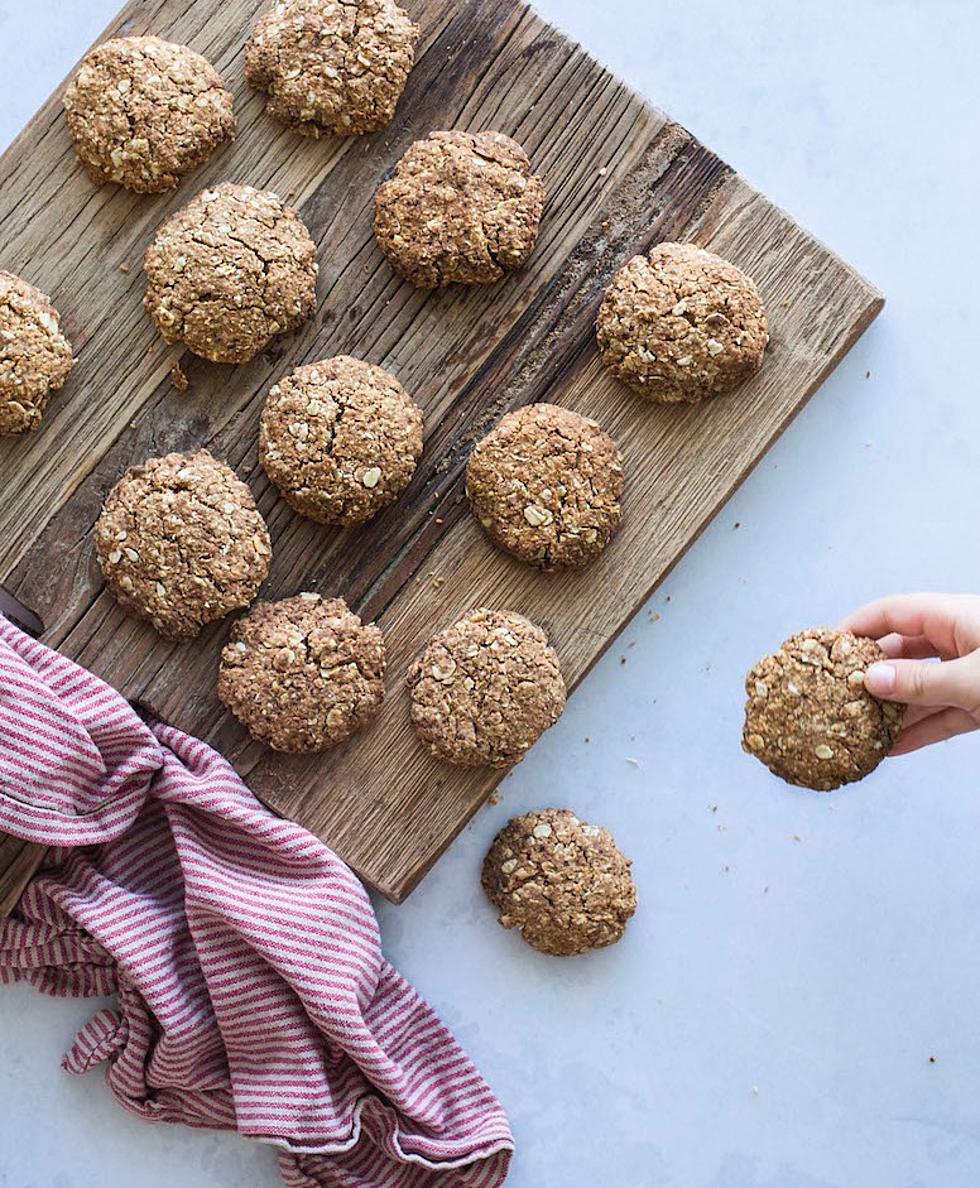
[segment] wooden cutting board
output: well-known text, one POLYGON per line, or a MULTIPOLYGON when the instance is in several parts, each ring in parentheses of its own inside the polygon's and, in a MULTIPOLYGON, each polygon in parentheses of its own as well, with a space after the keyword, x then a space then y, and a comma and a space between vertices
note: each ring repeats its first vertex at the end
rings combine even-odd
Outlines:
MULTIPOLYGON (((486 798, 501 774, 444 767, 424 754, 411 731, 403 682, 406 666, 431 634, 474 604, 520 610, 548 629, 571 687, 582 677, 881 308, 881 295, 685 131, 631 92, 586 53, 517 0, 403 0, 422 29, 417 62, 392 127, 368 138, 304 140, 275 124, 242 81, 242 45, 259 0, 148 0, 125 7, 106 35, 151 33, 189 44, 212 59, 235 89, 238 139, 174 193, 148 198, 91 183, 72 154, 56 92, 0 161, 0 266, 21 274, 52 295, 80 357, 75 372, 34 436, 0 441, 0 581, 44 622, 45 639, 166 719, 221 748, 267 805, 317 832, 388 898, 402 901, 486 798), (252 743, 215 700, 215 672, 228 623, 216 625, 192 644, 174 645, 121 613, 100 582, 90 532, 104 496, 126 467, 150 456, 204 446, 228 460, 251 485, 272 532, 275 553, 265 598, 311 589, 340 596, 386 631, 390 664, 388 699, 375 726, 326 756, 283 758, 252 743), (273 189, 297 203, 321 250, 316 319, 245 366, 213 366, 162 342, 142 310, 141 254, 161 220, 203 187, 227 179, 273 189), (771 313, 772 343, 762 374, 735 395, 697 408, 652 407, 605 375, 597 359, 592 325, 603 287, 625 259, 663 239, 691 239, 728 257, 756 278, 771 313), (426 411, 426 449, 417 476, 406 496, 362 530, 328 530, 296 517, 271 489, 256 461, 257 420, 268 386, 293 366, 345 351, 394 371, 426 411), (496 129, 517 137, 546 181, 550 201, 529 267, 494 287, 422 293, 395 278, 371 238, 372 194, 410 142, 435 128, 496 129), (597 418, 624 449, 627 490, 624 526, 598 564, 576 575, 537 574, 491 548, 466 510, 461 480, 469 449, 506 409, 537 399, 564 404, 597 418), (178 359, 191 381, 186 395, 173 390, 167 373, 178 359)), ((38 856, 11 840, 0 844, 0 902, 12 903, 38 856)))

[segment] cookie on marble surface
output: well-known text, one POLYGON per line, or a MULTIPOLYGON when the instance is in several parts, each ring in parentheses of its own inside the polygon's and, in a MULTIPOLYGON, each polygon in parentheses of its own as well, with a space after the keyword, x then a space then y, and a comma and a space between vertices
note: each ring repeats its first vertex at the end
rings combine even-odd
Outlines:
POLYGON ((792 784, 824 792, 861 779, 874 770, 899 740, 904 706, 873 697, 864 687, 864 672, 870 665, 887 657, 875 640, 825 627, 803 631, 787 639, 777 652, 760 660, 747 674, 743 749, 754 755, 775 774, 792 784))
POLYGON ((95 528, 96 553, 108 588, 127 611, 151 622, 160 634, 174 641, 197 637, 203 626, 249 604, 268 574, 271 550, 269 533, 248 487, 224 464, 202 449, 191 455, 173 453, 130 468, 109 493, 95 528))
POLYGON ((393 0, 283 0, 258 19, 245 46, 245 80, 268 95, 267 110, 272 116, 302 134, 317 137, 324 130, 343 136, 377 131, 390 123, 412 67, 419 29, 393 0))
POLYGON ((422 449, 422 413, 396 378, 380 367, 346 356, 338 356, 298 368, 271 388, 260 421, 259 449, 262 466, 288 503, 300 514, 323 524, 349 525, 366 521, 397 498, 412 478, 422 449))
POLYGON ((234 626, 230 640, 222 652, 217 693, 226 707, 244 724, 253 738, 278 751, 295 753, 320 751, 336 745, 374 717, 384 697, 385 651, 382 633, 375 625, 364 625, 343 600, 307 593, 275 602, 258 602, 234 626))
POLYGON ((0 436, 33 430, 38 427, 51 395, 62 387, 74 364, 72 348, 60 330, 60 317, 46 295, 16 275, 0 270, 0 436))
POLYGON ((167 343, 183 342, 192 352, 213 362, 231 363, 249 361, 276 336, 294 330, 311 316, 315 307, 316 247, 298 214, 273 193, 226 182, 214 189, 204 190, 163 224, 145 253, 144 266, 148 281, 143 303, 167 343))
POLYGON ((604 295, 597 318, 597 337, 603 363, 615 376, 646 398, 663 403, 694 402, 733 390, 761 367, 768 340, 768 322, 763 302, 753 281, 733 265, 694 244, 667 243, 656 246, 647 256, 634 256, 615 276, 604 295))
POLYGON ((114 37, 92 49, 82 60, 63 98, 67 123, 77 154, 96 183, 114 182, 138 193, 153 193, 176 187, 185 175, 204 162, 235 130, 232 95, 209 60, 187 47, 151 36, 114 37))
POLYGON ((523 266, 533 250, 544 205, 544 188, 540 178, 532 174, 530 161, 522 146, 499 132, 436 131, 411 145, 395 167, 394 176, 380 186, 375 198, 375 234, 381 250, 399 275, 418 287, 429 289, 456 283, 488 284, 523 266))
POLYGON ((613 944, 621 938, 637 904, 636 889, 630 873, 631 862, 619 850, 611 834, 601 826, 583 823, 568 809, 545 809, 515 817, 498 833, 484 861, 481 882, 488 897, 500 914, 499 921, 504 928, 515 928, 529 945, 541 952, 559 956, 574 955, 613 944))
POLYGON ((618 526, 622 515, 621 497, 624 485, 621 455, 614 441, 594 421, 559 406, 541 403, 525 406, 505 415, 497 426, 476 445, 467 467, 466 490, 474 513, 494 543, 526 562, 544 569, 583 567, 603 550, 618 526))
POLYGON ((434 756, 454 765, 508 767, 519 761, 542 733, 557 721, 565 706, 566 692, 557 657, 542 630, 518 612, 476 609, 434 637, 407 673, 412 721, 419 736, 434 756))

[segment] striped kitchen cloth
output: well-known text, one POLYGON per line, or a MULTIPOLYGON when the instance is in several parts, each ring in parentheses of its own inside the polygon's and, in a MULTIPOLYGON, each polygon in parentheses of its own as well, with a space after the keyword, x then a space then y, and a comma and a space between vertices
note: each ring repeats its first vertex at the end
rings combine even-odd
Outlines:
POLYGON ((63 1064, 73 1074, 107 1062, 107 1083, 121 1105, 149 1120, 232 1130, 278 1147, 283 1179, 292 1188, 487 1188, 504 1182, 513 1146, 505 1114, 486 1083, 426 1002, 382 957, 376 918, 364 889, 346 865, 309 832, 264 810, 225 760, 204 744, 162 724, 145 724, 119 694, 85 670, 30 638, 0 616, 0 830, 53 848, 10 918, 0 922, 0 981, 23 979, 54 995, 117 995, 118 1007, 99 1011, 78 1035, 63 1064))

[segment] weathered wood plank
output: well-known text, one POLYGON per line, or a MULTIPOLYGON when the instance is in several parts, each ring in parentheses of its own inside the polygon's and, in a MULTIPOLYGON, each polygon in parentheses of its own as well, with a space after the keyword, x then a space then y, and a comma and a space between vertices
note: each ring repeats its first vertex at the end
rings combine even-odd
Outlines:
MULTIPOLYGON (((484 800, 500 773, 450 770, 423 755, 411 732, 402 685, 406 664, 434 630, 480 602, 523 610, 550 630, 570 684, 575 685, 881 307, 877 292, 679 127, 651 108, 522 4, 423 0, 410 7, 423 30, 419 60, 393 126, 373 138, 308 142, 278 129, 241 83, 241 44, 258 4, 253 0, 160 0, 129 6, 111 29, 157 31, 208 52, 235 85, 239 140, 174 195, 144 200, 92 185, 73 161, 54 96, 0 163, 0 264, 24 273, 54 295, 83 351, 71 384, 34 440, 0 444, 8 498, 0 504, 0 577, 46 624, 45 638, 172 722, 219 745, 268 804, 318 832, 389 898, 403 898, 484 800), (250 483, 273 533, 274 558, 265 596, 276 598, 306 587, 341 596, 387 631, 391 673, 388 700, 376 725, 333 753, 311 757, 277 757, 250 742, 216 702, 213 676, 228 624, 216 625, 192 645, 172 645, 123 615, 102 589, 90 535, 103 496, 127 465, 153 454, 201 445, 228 459, 250 483), (218 367, 185 356, 191 391, 180 397, 165 377, 181 350, 164 347, 141 312, 140 255, 157 224, 200 186, 229 176, 293 196, 320 247, 318 315, 308 327, 241 368, 218 367), (670 237, 695 239, 731 258, 755 276, 771 310, 774 340, 764 371, 737 395, 696 409, 650 407, 604 374, 596 359, 592 321, 609 274, 635 252, 670 237), (491 288, 422 294, 394 278, 372 240, 372 193, 410 142, 434 127, 498 128, 519 138, 547 183, 549 200, 538 245, 526 270, 491 288), (293 365, 342 351, 377 361, 397 374, 426 411, 426 449, 416 478, 405 496, 364 529, 338 532, 302 521, 278 499, 256 463, 257 416, 269 384, 293 365), (599 563, 582 575, 537 575, 491 549, 465 510, 461 477, 470 446, 505 409, 542 398, 595 415, 625 447, 627 494, 624 528, 599 563)), ((0 900, 11 882, 0 849, 0 900)))

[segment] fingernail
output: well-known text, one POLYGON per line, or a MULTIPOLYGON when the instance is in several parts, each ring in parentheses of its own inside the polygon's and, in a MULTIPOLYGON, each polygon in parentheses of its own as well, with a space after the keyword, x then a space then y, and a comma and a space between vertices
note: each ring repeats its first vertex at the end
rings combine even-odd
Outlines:
POLYGON ((865 674, 865 686, 873 695, 886 696, 893 692, 896 682, 896 670, 893 664, 882 662, 870 665, 865 674))

